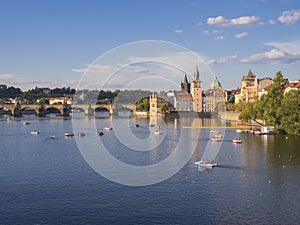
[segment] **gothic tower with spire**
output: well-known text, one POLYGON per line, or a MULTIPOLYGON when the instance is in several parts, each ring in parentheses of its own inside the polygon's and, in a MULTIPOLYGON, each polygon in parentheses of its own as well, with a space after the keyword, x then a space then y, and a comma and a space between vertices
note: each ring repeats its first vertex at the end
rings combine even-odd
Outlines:
POLYGON ((189 94, 191 93, 190 88, 190 83, 188 81, 186 74, 185 74, 184 78, 184 82, 181 82, 181 87, 183 92, 184 91, 189 94))
POLYGON ((202 84, 199 77, 199 73, 198 66, 196 66, 194 73, 194 80, 192 82, 192 89, 191 93, 193 97, 193 103, 194 111, 198 112, 202 112, 203 111, 202 104, 202 84))

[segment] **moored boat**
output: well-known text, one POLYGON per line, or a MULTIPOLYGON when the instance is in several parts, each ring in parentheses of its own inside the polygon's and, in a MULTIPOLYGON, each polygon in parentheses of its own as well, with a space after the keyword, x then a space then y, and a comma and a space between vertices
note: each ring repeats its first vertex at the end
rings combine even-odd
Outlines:
POLYGON ((102 129, 104 130, 112 130, 114 128, 110 127, 107 126, 102 129))
POLYGON ((234 144, 238 144, 242 143, 242 140, 240 138, 236 138, 232 140, 234 144))
POLYGON ((157 135, 161 135, 163 133, 160 131, 154 131, 154 134, 157 135))
POLYGON ((49 138, 51 139, 55 139, 55 135, 54 134, 50 134, 49 138))

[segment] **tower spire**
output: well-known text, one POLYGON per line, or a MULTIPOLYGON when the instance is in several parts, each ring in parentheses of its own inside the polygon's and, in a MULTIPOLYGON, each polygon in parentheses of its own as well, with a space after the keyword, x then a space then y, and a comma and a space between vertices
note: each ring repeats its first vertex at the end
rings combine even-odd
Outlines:
POLYGON ((194 79, 195 81, 199 81, 199 73, 198 66, 197 64, 194 72, 194 79))
POLYGON ((182 90, 188 92, 186 93, 190 93, 190 83, 188 81, 186 73, 184 76, 184 80, 182 84, 181 82, 181 86, 182 90))

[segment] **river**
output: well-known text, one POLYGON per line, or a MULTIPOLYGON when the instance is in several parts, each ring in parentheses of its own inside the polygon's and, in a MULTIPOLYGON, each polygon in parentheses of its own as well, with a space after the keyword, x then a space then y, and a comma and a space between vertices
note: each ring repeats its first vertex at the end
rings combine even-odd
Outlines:
POLYGON ((299 192, 300 182, 300 137, 285 135, 255 135, 244 133, 238 133, 233 129, 223 129, 225 139, 220 145, 219 152, 215 160, 218 166, 201 172, 193 163, 200 160, 210 141, 210 126, 220 124, 209 119, 184 118, 165 122, 161 120, 155 121, 162 133, 158 136, 152 133, 159 128, 146 119, 132 119, 128 121, 124 119, 81 119, 75 120, 26 118, 7 120, 3 117, 0 121, 0 194, 1 198, 0 217, 0 224, 300 224, 300 196, 299 192), (117 162, 122 161, 120 165, 109 163, 105 155, 97 155, 99 146, 106 149, 117 162), (64 137, 64 133, 72 131, 74 126, 87 134, 83 137, 64 137), (100 137, 95 134, 96 129, 100 129, 106 126, 113 127, 111 131, 103 131, 104 135, 100 137), (232 144, 232 138, 241 137, 243 144, 232 144), (31 135, 31 130, 38 130, 41 134, 31 135), (122 130, 120 124, 127 124, 127 129, 122 130), (134 165, 135 172, 132 170, 125 165, 134 165), (150 167, 163 161, 160 167, 150 167), (50 139, 49 134, 54 134, 56 139, 50 139), (25 120, 31 123, 24 126, 25 120), (199 126, 209 126, 206 128, 199 128, 199 126), (167 161, 172 154, 171 160, 167 161))

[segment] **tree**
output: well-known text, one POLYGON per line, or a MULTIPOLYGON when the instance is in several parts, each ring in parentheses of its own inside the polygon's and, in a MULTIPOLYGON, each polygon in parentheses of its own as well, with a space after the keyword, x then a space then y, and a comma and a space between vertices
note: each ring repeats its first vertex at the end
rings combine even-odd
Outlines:
POLYGON ((257 120, 257 112, 255 108, 255 105, 251 104, 248 104, 241 113, 240 112, 239 118, 241 121, 250 123, 251 121, 252 120, 259 124, 260 124, 257 120))
POLYGON ((168 110, 168 104, 167 103, 163 103, 160 108, 161 110, 161 112, 166 113, 168 110))
POLYGON ((149 98, 145 98, 143 99, 139 101, 138 101, 137 105, 137 109, 140 111, 149 111, 150 107, 150 103, 149 98))
POLYGON ((272 125, 276 125, 280 124, 280 115, 278 112, 279 107, 280 109, 282 99, 284 98, 284 86, 287 82, 287 80, 283 78, 282 72, 278 71, 275 76, 274 81, 274 83, 268 88, 268 92, 266 95, 262 97, 260 101, 256 106, 256 110, 259 111, 258 115, 261 119, 265 120, 267 124, 272 125))
POLYGON ((291 90, 285 95, 281 103, 281 107, 279 108, 278 113, 280 115, 281 121, 281 128, 287 132, 287 133, 299 135, 300 133, 300 90, 291 90))

